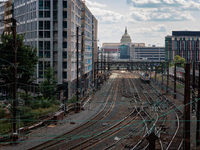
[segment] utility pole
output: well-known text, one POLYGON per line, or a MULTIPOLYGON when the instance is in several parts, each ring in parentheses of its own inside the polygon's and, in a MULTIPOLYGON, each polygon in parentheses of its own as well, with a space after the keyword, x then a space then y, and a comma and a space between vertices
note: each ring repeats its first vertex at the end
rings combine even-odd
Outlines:
POLYGON ((190 64, 188 63, 186 64, 185 65, 185 89, 184 104, 184 126, 183 130, 184 136, 184 146, 183 144, 184 150, 190 150, 190 64))
POLYGON ((169 92, 169 60, 167 63, 167 87, 166 94, 170 93, 169 92))
POLYGON ((84 32, 82 32, 81 37, 81 74, 80 72, 81 80, 81 88, 80 86, 81 91, 79 92, 81 92, 81 96, 85 97, 84 96, 83 94, 82 96, 84 89, 85 91, 85 84, 84 69, 84 32))
POLYGON ((162 65, 162 91, 164 89, 163 84, 163 62, 162 65))
POLYGON ((103 67, 103 50, 102 48, 101 55, 101 73, 102 75, 103 67))
POLYGON ((99 85, 98 83, 98 79, 99 67, 99 51, 97 54, 97 75, 96 79, 97 83, 96 81, 97 85, 97 90, 99 85))
POLYGON ((199 146, 200 144, 200 63, 198 65, 199 73, 199 77, 198 81, 199 79, 198 84, 198 94, 197 109, 197 113, 196 111, 197 115, 197 121, 196 136, 196 142, 197 140, 196 145, 199 146))
POLYGON ((106 60, 106 52, 104 50, 104 74, 105 76, 106 64, 106 62, 105 64, 106 60))
POLYGON ((155 143, 158 138, 153 131, 151 134, 146 137, 146 138, 149 142, 149 150, 155 150, 155 143))
POLYGON ((176 99, 176 66, 177 64, 175 62, 174 73, 174 99, 176 99))
POLYGON ((108 67, 108 71, 110 71, 110 62, 109 64, 110 60, 110 52, 108 52, 108 59, 107 63, 108 67))
POLYGON ((193 61, 193 77, 192 90, 192 111, 195 111, 195 61, 193 61))
POLYGON ((13 88, 13 133, 16 133, 16 120, 17 110, 16 112, 17 108, 17 48, 16 33, 16 20, 14 18, 14 4, 12 4, 12 27, 13 41, 14 57, 14 63, 13 76, 14 80, 12 81, 14 81, 13 88))
POLYGON ((76 35, 77 39, 76 43, 77 49, 77 101, 76 99, 77 103, 77 112, 79 112, 79 106, 78 102, 79 96, 79 90, 78 92, 79 88, 79 77, 78 79, 79 73, 79 42, 78 44, 79 40, 79 27, 77 27, 77 29, 76 33, 77 31, 76 35))
POLYGON ((157 68, 157 66, 155 66, 155 85, 156 83, 156 78, 157 72, 156 74, 157 68))

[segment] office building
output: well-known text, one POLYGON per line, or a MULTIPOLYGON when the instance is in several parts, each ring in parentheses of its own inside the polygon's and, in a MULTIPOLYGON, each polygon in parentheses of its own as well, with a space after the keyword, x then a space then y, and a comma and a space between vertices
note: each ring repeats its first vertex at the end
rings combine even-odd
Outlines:
POLYGON ((180 57, 185 58, 186 62, 199 61, 200 56, 199 52, 200 44, 199 37, 200 39, 200 31, 172 31, 172 35, 169 35, 165 37, 165 61, 173 62, 174 59, 176 55, 179 55, 180 57))
MULTIPOLYGON (((38 78, 36 82, 38 84, 44 81, 44 70, 48 67, 53 67, 54 69, 55 76, 58 82, 58 87, 64 87, 64 89, 60 88, 65 92, 64 97, 70 98, 76 91, 76 74, 77 70, 76 65, 76 27, 79 27, 79 67, 83 69, 80 73, 80 77, 82 80, 82 88, 87 89, 92 81, 93 77, 93 62, 95 61, 97 52, 97 26, 98 22, 82 0, 15 0, 14 5, 14 17, 17 21, 17 34, 25 34, 25 39, 24 43, 27 45, 30 45, 37 48, 39 57, 40 57, 36 72, 36 77, 38 78), (81 33, 84 32, 83 41, 83 48, 81 44, 82 39, 81 33)), ((0 3, 0 19, 4 19, 7 17, 4 12, 8 8, 6 3, 0 3)), ((5 31, 5 24, 1 22, 0 25, 0 35, 5 31)), ((12 1, 8 1, 11 3, 12 1)))

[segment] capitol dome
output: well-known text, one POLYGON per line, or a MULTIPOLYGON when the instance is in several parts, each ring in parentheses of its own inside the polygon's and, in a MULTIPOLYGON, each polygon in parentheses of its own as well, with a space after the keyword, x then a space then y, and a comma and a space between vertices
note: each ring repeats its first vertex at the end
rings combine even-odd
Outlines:
POLYGON ((125 28, 125 32, 121 39, 121 43, 128 44, 126 43, 131 43, 132 42, 131 38, 128 34, 127 32, 127 28, 125 28))

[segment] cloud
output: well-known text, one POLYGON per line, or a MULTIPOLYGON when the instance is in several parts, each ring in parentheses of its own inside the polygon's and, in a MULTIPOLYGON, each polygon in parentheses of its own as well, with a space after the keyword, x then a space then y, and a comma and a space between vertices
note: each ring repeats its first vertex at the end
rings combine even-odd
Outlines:
POLYGON ((98 20, 102 22, 113 23, 119 22, 123 20, 124 16, 116 12, 112 11, 99 8, 95 8, 94 7, 90 8, 90 9, 95 16, 96 16, 98 20))
POLYGON ((96 2, 92 2, 88 0, 86 0, 86 5, 89 7, 101 7, 99 8, 107 7, 107 5, 98 3, 96 2))
POLYGON ((149 8, 143 9, 145 8, 140 8, 130 7, 130 9, 128 15, 127 14, 126 19, 129 23, 133 22, 142 21, 183 21, 190 20, 194 21, 195 20, 191 14, 190 11, 181 11, 177 9, 178 10, 168 7, 170 8, 149 8))
POLYGON ((109 10, 106 9, 107 5, 98 3, 96 2, 92 2, 88 0, 86 2, 86 4, 90 10, 97 19, 99 22, 104 23, 117 23, 122 21, 124 17, 122 14, 109 10))
POLYGON ((199 1, 199 2, 195 2, 194 0, 184 1, 186 0, 126 0, 127 4, 137 8, 167 8, 172 7, 173 9, 177 9, 177 7, 180 11, 184 11, 188 10, 192 11, 196 11, 200 10, 200 5, 200 0, 199 1))
POLYGON ((166 32, 167 30, 167 26, 163 24, 158 24, 160 25, 150 27, 148 28, 144 27, 132 29, 131 28, 130 32, 135 33, 144 34, 148 34, 153 33, 154 34, 156 32, 166 32))

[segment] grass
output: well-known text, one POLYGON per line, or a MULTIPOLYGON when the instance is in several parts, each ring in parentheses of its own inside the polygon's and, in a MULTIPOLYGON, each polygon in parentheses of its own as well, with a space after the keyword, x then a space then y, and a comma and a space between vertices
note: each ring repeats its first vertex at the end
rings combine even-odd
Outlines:
MULTIPOLYGON (((50 113, 57 111, 59 108, 59 106, 57 105, 52 105, 51 107, 47 108, 32 109, 30 108, 28 112, 27 112, 22 115, 20 115, 20 124, 21 128, 23 126, 29 126, 35 124, 36 122, 40 122, 39 118, 42 116, 47 114, 50 113)), ((3 119, 0 120, 0 134, 3 135, 8 134, 12 128, 12 122, 11 117, 7 115, 7 117, 3 119)), ((17 129, 18 127, 18 117, 17 119, 17 129)))

